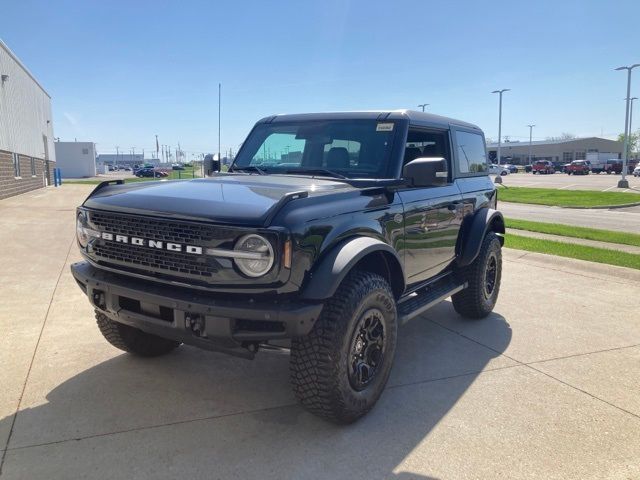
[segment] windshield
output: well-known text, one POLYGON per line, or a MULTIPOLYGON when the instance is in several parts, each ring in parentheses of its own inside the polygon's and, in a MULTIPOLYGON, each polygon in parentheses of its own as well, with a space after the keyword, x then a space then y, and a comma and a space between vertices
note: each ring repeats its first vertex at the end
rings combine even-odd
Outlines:
POLYGON ((234 171, 248 170, 261 173, 310 174, 308 175, 356 178, 390 178, 390 160, 392 144, 396 129, 394 122, 380 122, 373 120, 350 120, 346 121, 325 121, 282 124, 260 124, 254 129, 236 158, 233 167, 234 171))

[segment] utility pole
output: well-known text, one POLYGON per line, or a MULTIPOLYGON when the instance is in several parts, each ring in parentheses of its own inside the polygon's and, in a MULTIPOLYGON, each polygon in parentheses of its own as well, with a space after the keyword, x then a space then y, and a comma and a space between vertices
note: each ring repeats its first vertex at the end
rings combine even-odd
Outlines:
POLYGON ((537 125, 528 125, 528 126, 530 130, 529 149, 528 162, 529 165, 532 165, 532 155, 531 151, 532 147, 532 129, 537 125))
POLYGON ((417 105, 417 106, 422 108, 422 112, 425 112, 425 107, 431 105, 427 103, 423 103, 425 104, 421 104, 417 105))
POLYGON ((117 166, 119 158, 119 146, 116 146, 116 158, 115 165, 117 166))
POLYGON ((501 135, 502 108, 502 97, 503 93, 511 89, 503 89, 499 90, 496 90, 491 93, 499 93, 499 123, 498 140, 497 163, 500 166, 501 156, 501 144, 502 140, 501 135))

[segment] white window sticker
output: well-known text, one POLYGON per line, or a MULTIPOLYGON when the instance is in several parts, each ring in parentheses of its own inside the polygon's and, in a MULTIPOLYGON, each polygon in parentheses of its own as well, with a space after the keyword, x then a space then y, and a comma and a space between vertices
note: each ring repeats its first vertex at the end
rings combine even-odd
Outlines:
POLYGON ((395 123, 377 123, 376 131, 381 132, 388 132, 393 130, 394 124, 395 123))

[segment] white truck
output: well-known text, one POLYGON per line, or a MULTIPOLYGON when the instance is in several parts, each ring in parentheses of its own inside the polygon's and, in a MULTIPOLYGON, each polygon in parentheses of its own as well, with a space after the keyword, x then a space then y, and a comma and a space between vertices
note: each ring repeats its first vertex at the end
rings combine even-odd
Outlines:
POLYGON ((586 158, 585 160, 589 162, 591 169, 591 173, 599 173, 603 172, 610 173, 615 170, 614 165, 619 158, 619 154, 615 153, 605 152, 591 152, 586 154, 586 158))

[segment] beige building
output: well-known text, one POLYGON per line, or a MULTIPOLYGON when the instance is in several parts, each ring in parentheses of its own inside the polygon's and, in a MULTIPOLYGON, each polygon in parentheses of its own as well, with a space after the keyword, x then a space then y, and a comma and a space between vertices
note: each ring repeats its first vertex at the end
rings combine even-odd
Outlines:
MULTIPOLYGON (((624 143, 597 137, 588 137, 586 138, 577 138, 566 140, 535 141, 531 142, 531 161, 546 160, 564 164, 572 161, 585 159, 587 153, 612 153, 612 158, 621 158, 624 143)), ((529 142, 511 142, 502 142, 501 150, 502 163, 510 163, 520 165, 525 165, 529 163, 528 159, 530 147, 529 142)), ((487 144, 487 152, 492 163, 496 163, 498 143, 487 144)))

